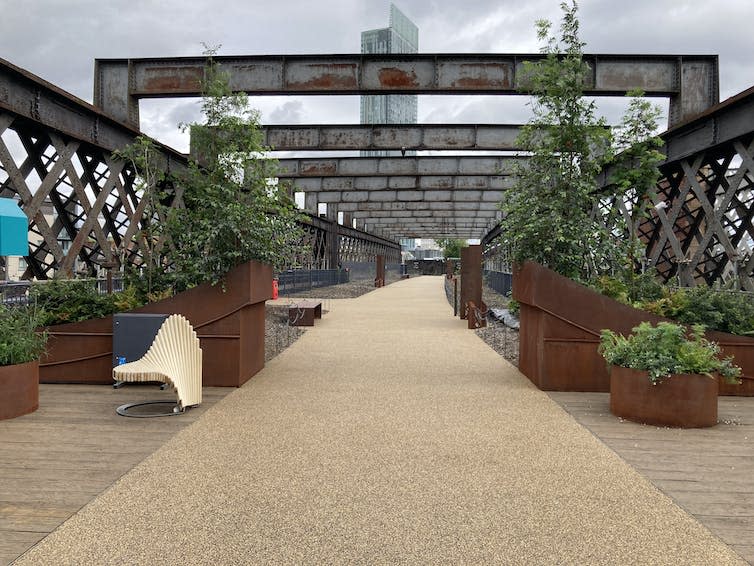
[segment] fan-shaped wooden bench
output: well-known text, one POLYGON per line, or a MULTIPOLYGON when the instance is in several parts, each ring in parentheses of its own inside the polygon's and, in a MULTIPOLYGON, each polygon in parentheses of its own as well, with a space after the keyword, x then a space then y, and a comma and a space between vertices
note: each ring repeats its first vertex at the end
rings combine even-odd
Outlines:
POLYGON ((200 404, 202 399, 202 353, 196 333, 187 319, 180 315, 175 314, 168 317, 160 328, 151 346, 141 359, 115 367, 112 374, 115 380, 130 382, 157 381, 170 384, 176 392, 179 412, 188 407, 200 404))

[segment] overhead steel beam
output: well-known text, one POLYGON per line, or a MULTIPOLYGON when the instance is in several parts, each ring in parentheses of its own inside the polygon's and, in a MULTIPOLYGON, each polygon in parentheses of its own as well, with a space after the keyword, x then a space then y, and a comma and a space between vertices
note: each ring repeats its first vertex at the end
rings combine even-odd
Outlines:
MULTIPOLYGON (((256 95, 309 94, 520 94, 526 89, 526 77, 523 71, 524 62, 543 60, 543 54, 350 54, 346 55, 274 55, 213 57, 230 76, 230 88, 256 95)), ((585 94, 589 96, 622 96, 632 89, 641 89, 649 96, 670 96, 670 123, 675 124, 704 111, 719 101, 719 82, 718 59, 716 55, 606 55, 584 54, 584 59, 590 68, 585 94)), ((140 98, 199 96, 206 60, 203 56, 141 59, 95 59, 94 103, 116 119, 139 125, 138 102, 140 98)))
POLYGON ((328 150, 335 151, 358 150, 468 150, 517 151, 521 149, 516 142, 521 129, 520 125, 465 124, 451 125, 402 125, 398 124, 388 125, 373 124, 369 125, 301 125, 263 126, 264 144, 276 151, 313 151, 328 150))
POLYGON ((340 192, 349 193, 345 200, 365 200, 371 198, 382 200, 394 200, 401 195, 408 200, 422 200, 414 193, 428 190, 451 191, 463 192, 468 191, 502 191, 513 185, 513 177, 507 176, 489 175, 413 175, 407 176, 332 177, 311 177, 290 179, 286 181, 293 192, 340 192), (411 195, 405 192, 411 190, 411 195), (374 195, 381 192, 381 196, 374 195))
MULTIPOLYGON (((3 59, 0 59, 0 108, 37 124, 44 124, 45 129, 50 129, 79 140, 110 151, 123 148, 131 143, 142 133, 131 126, 118 122, 101 110, 3 59)), ((186 159, 182 154, 156 141, 152 140, 167 160, 167 169, 185 166, 186 159)))
POLYGON ((420 175, 429 176, 448 175, 452 176, 465 175, 485 175, 506 176, 511 175, 529 158, 509 156, 483 157, 471 156, 440 156, 423 157, 408 156, 404 157, 367 157, 279 159, 278 178, 337 177, 367 177, 379 175, 386 176, 420 175))
POLYGON ((666 163, 674 162, 705 150, 709 150, 751 133, 754 122, 754 86, 713 107, 695 118, 678 125, 660 135, 665 143, 666 163))

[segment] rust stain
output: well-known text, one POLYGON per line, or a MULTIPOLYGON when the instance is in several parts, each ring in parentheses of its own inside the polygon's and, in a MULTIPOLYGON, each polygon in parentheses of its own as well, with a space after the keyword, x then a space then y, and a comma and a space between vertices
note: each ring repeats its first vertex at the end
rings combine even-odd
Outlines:
POLYGON ((417 79, 416 73, 412 71, 410 73, 398 68, 392 67, 387 68, 383 68, 379 70, 379 81, 382 86, 390 88, 395 88, 418 87, 419 85, 417 79))
POLYGON ((144 91, 148 93, 183 92, 199 92, 201 89, 201 83, 203 76, 203 69, 199 68, 173 67, 161 67, 152 69, 148 68, 144 69, 144 91))
POLYGON ((296 73, 288 82, 288 89, 305 91, 322 90, 346 90, 358 88, 355 64, 318 64, 307 66, 308 71, 300 74, 296 73), (298 81, 296 75, 307 77, 298 81))
POLYGON ((300 171, 301 175, 316 176, 327 176, 336 174, 337 170, 336 162, 322 162, 324 163, 303 164, 300 171))
POLYGON ((474 89, 508 89, 512 88, 509 66, 493 63, 475 63, 471 64, 463 64, 459 65, 459 77, 452 82, 452 86, 459 88, 474 89))

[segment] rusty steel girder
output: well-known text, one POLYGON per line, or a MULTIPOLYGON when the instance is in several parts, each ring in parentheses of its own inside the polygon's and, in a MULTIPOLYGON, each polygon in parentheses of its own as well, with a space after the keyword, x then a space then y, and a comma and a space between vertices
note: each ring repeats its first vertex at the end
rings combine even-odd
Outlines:
MULTIPOLYGON (((543 54, 357 54, 353 55, 284 55, 226 56, 213 58, 230 76, 231 88, 256 95, 300 94, 520 94, 526 90, 525 61, 543 60, 543 54)), ((591 71, 584 94, 591 96, 623 96, 630 90, 641 89, 649 96, 670 97, 670 123, 675 124, 704 111, 719 101, 719 81, 718 58, 714 55, 604 55, 584 54, 591 71)), ((99 59, 95 60, 94 103, 116 119, 139 126, 138 103, 139 98, 199 96, 206 60, 203 56, 137 59, 99 59)))

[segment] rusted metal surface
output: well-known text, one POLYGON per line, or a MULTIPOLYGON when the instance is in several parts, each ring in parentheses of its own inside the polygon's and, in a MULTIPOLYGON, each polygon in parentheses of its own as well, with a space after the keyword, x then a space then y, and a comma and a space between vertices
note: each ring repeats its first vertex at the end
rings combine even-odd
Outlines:
POLYGON ((718 416, 718 384, 716 379, 696 374, 676 374, 655 385, 650 382, 646 372, 612 365, 610 369, 610 411, 616 416, 644 424, 685 428, 702 428, 716 425, 718 416))
MULTIPOLYGON (((513 285, 513 298, 521 304, 519 368, 539 389, 551 391, 583 391, 610 392, 610 381, 606 363, 598 352, 599 336, 602 329, 609 329, 627 336, 640 322, 647 321, 655 324, 665 319, 620 303, 532 262, 527 262, 514 270, 513 285)), ((754 394, 754 344, 753 338, 711 331, 707 336, 718 342, 726 355, 734 355, 736 363, 741 366, 747 383, 745 387, 720 385, 720 394, 745 396, 754 394)))
POLYGON ((486 315, 487 311, 487 306, 483 301, 479 306, 473 301, 468 301, 466 304, 466 310, 465 317, 461 317, 467 319, 467 328, 473 330, 486 327, 487 323, 486 315))
POLYGON ((290 326, 314 326, 314 320, 322 318, 322 305, 321 301, 309 300, 311 301, 299 301, 289 306, 288 317, 288 322, 290 326))
POLYGON ((33 361, 27 363, 5 366, 0 366, 0 420, 9 419, 28 414, 37 410, 39 406, 39 361, 33 361))
MULTIPOLYGON (((225 288, 204 284, 172 297, 131 311, 137 313, 182 314, 190 321, 199 338, 203 352, 203 386, 240 386, 264 367, 265 303, 272 295, 272 268, 252 261, 234 269, 226 277, 225 288)), ((48 354, 40 365, 40 381, 44 383, 112 383, 112 317, 48 327, 50 336, 48 354)))
POLYGON ((278 151, 313 150, 422 150, 522 150, 516 141, 520 131, 521 125, 471 124, 436 125, 428 124, 394 124, 390 125, 374 124, 363 125, 263 125, 264 144, 278 151))
POLYGON ((385 285, 386 273, 386 268, 385 255, 380 254, 375 257, 375 278, 374 282, 376 287, 382 287, 385 285))
MULTIPOLYGON (((460 156, 438 157, 409 157, 355 157, 320 159, 314 158, 283 158, 279 160, 280 169, 277 173, 278 178, 321 177, 371 177, 377 175, 389 177, 407 175, 434 176, 508 176, 513 174, 517 168, 525 164, 526 158, 510 156, 490 157, 460 156)), ((481 187, 487 184, 479 180, 481 187)))
MULTIPOLYGON (((357 55, 275 55, 214 57, 230 75, 232 88, 254 94, 378 94, 393 93, 416 94, 519 94, 525 79, 521 74, 524 61, 538 61, 544 57, 540 54, 361 54, 357 55)), ((671 96, 671 123, 676 123, 702 111, 718 102, 718 56, 700 55, 590 55, 583 56, 592 71, 586 95, 604 96, 625 95, 629 90, 641 88, 650 96, 671 96)), ((145 97, 198 96, 200 90, 190 91, 190 83, 206 62, 200 57, 141 59, 98 59, 95 65, 95 104, 120 120, 138 124, 138 98, 145 97)))
POLYGON ((482 249, 480 245, 470 245, 465 247, 461 248, 461 283, 460 296, 461 318, 466 320, 468 313, 468 303, 472 302, 476 305, 482 305, 482 249))

